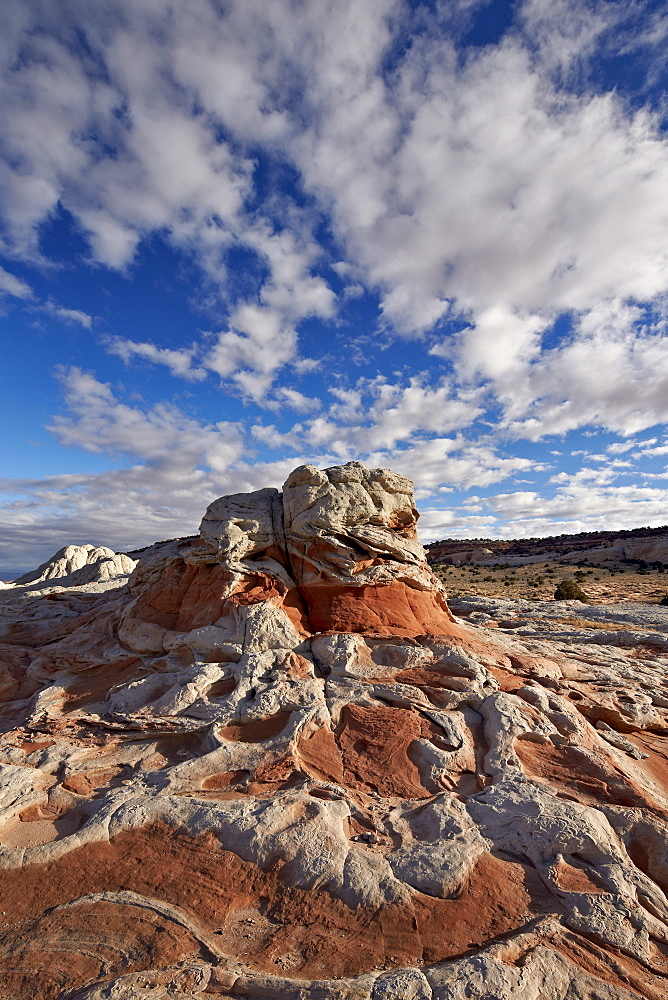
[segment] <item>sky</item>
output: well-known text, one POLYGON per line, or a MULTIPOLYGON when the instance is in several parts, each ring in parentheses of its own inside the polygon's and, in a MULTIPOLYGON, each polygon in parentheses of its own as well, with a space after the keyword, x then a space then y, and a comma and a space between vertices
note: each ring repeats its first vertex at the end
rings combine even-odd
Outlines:
POLYGON ((65 544, 90 542, 124 550, 196 531, 207 504, 220 495, 280 485, 298 464, 325 467, 353 460, 403 473, 415 480, 422 538, 524 537, 668 523, 668 119, 665 4, 645 0, 61 0, 5 0, 0 8, 0 425, 0 572, 29 570, 65 544))

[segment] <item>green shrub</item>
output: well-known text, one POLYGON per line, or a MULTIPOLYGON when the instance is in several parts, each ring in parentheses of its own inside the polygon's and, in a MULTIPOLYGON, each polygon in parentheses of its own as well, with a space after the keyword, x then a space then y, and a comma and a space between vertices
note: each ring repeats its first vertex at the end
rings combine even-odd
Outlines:
POLYGON ((588 597, 575 580, 571 579, 563 579, 558 585, 555 590, 554 595, 554 600, 578 600, 583 603, 588 603, 588 597))

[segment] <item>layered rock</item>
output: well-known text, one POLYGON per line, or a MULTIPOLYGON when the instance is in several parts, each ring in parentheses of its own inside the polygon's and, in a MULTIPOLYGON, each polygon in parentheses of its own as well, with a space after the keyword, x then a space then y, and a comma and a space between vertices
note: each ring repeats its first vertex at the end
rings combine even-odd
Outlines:
POLYGON ((401 476, 351 463, 321 472, 308 465, 294 471, 283 488, 220 498, 207 509, 198 537, 157 545, 142 557, 127 587, 101 594, 83 586, 0 606, 0 691, 4 733, 0 745, 1 877, 0 996, 23 998, 179 998, 204 996, 370 1000, 473 1000, 665 997, 668 986, 668 825, 667 631, 599 630, 592 636, 552 636, 545 628, 521 635, 478 610, 479 625, 454 619, 417 540, 412 485, 401 476))

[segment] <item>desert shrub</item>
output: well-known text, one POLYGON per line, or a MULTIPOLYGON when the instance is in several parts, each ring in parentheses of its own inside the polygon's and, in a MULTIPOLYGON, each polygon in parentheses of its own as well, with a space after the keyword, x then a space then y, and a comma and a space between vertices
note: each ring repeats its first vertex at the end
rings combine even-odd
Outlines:
POLYGON ((554 600, 578 600, 583 603, 588 603, 588 597, 575 580, 571 579, 563 579, 558 585, 555 590, 554 595, 554 600))
POLYGON ((659 602, 660 606, 668 606, 668 594, 667 594, 663 596, 659 602))

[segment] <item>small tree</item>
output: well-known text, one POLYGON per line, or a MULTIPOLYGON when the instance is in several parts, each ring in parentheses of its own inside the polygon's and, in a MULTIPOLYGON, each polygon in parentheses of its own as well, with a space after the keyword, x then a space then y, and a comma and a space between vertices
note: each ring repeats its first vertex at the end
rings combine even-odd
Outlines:
POLYGON ((588 603, 588 597, 575 580, 571 579, 563 579, 558 585, 555 590, 554 595, 554 600, 577 600, 583 603, 588 603))

